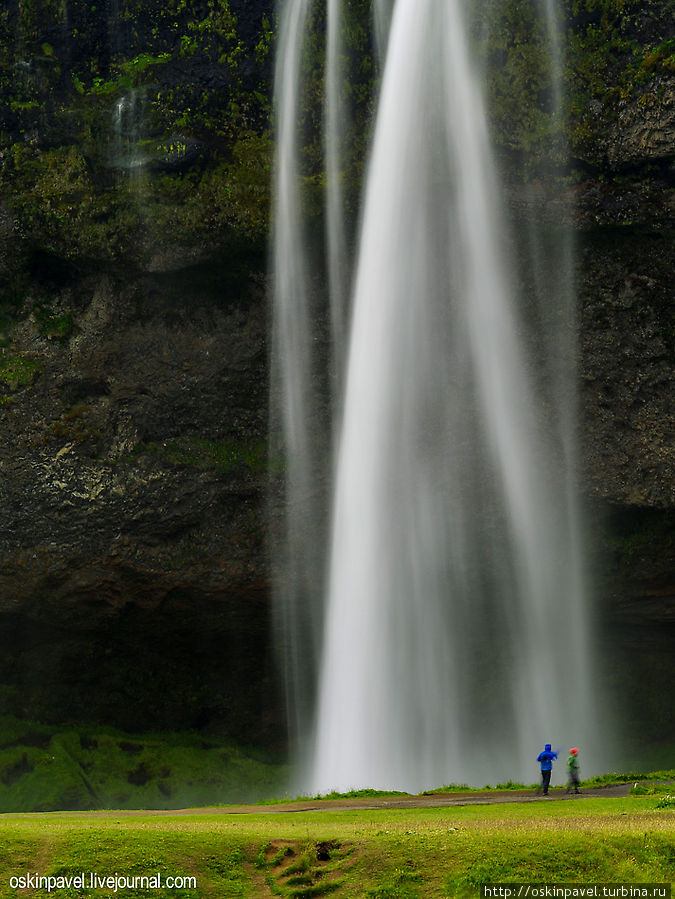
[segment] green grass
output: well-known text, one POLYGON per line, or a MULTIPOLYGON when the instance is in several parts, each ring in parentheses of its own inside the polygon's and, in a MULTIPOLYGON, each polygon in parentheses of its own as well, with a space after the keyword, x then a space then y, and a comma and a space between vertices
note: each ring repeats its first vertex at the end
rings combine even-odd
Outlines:
POLYGON ((636 782, 634 786, 630 789, 630 794, 636 796, 672 795, 675 791, 675 783, 671 780, 667 782, 636 782))
POLYGON ((385 797, 386 796, 406 796, 411 794, 402 791, 390 790, 388 791, 369 788, 363 788, 361 789, 355 789, 345 792, 332 791, 328 793, 319 795, 315 798, 324 799, 351 798, 385 797))
POLYGON ((293 802, 364 798, 375 797, 386 797, 411 796, 412 794, 400 791, 390 790, 379 790, 371 788, 363 788, 361 789, 355 789, 344 792, 333 791, 323 794, 298 794, 294 796, 286 795, 282 797, 274 797, 261 799, 258 804, 267 805, 293 802))
MULTIPOLYGON (((608 785, 651 780, 675 780, 675 768, 648 772, 641 772, 631 771, 619 773, 613 772, 595 776, 581 781, 581 787, 592 788, 608 785)), ((527 784, 509 781, 493 785, 486 785, 482 787, 476 787, 465 784, 450 784, 431 790, 426 791, 421 795, 432 795, 442 793, 503 791, 511 791, 534 790, 539 787, 539 783, 527 784)))
POLYGON ((671 780, 675 779, 675 769, 668 769, 654 771, 647 773, 634 771, 630 772, 618 773, 614 772, 590 778, 582 782, 581 786, 592 787, 620 783, 637 782, 649 780, 671 780))
POLYGON ((536 789, 539 784, 527 784, 510 781, 504 783, 500 783, 493 785, 488 784, 483 787, 477 787, 464 784, 451 783, 435 789, 425 791, 423 795, 432 795, 440 793, 474 792, 495 791, 519 791, 529 789, 536 789))
MULTIPOLYGON (((434 789, 422 791, 421 796, 430 796, 441 794, 498 792, 537 790, 541 783, 526 783, 509 781, 495 785, 487 784, 483 787, 471 786, 465 783, 451 783, 434 789)), ((580 782, 581 787, 592 788, 607 785, 654 780, 675 780, 675 770, 670 769, 650 772, 609 773, 592 777, 580 782)), ((267 803, 309 800, 313 801, 356 798, 399 796, 408 796, 412 794, 396 791, 384 791, 372 789, 360 789, 341 793, 334 791, 326 794, 304 795, 263 800, 267 803)))
POLYGON ((61 877, 93 872, 101 876, 188 876, 196 878, 196 886, 178 889, 99 891, 55 890, 49 895, 63 897, 94 895, 103 897, 148 895, 188 899, 199 897, 304 897, 330 895, 347 899, 409 899, 427 897, 476 896, 479 885, 504 881, 608 883, 672 882, 675 876, 675 813, 671 807, 657 808, 657 797, 630 798, 426 809, 331 811, 291 814, 238 814, 225 810, 218 814, 137 816, 112 813, 105 817, 82 813, 0 817, 0 899, 31 894, 10 889, 10 877, 26 871, 61 877))

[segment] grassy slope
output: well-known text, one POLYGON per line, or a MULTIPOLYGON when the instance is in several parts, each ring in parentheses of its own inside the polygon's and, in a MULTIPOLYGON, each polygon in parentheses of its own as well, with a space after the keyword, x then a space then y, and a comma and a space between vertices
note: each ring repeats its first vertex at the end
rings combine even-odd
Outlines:
MULTIPOLYGON (((126 875, 141 874, 196 875, 197 889, 152 890, 155 897, 236 897, 329 895, 386 899, 475 895, 480 883, 512 880, 534 882, 672 882, 675 877, 675 810, 656 807, 655 797, 639 797, 453 808, 273 814, 233 814, 155 817, 74 815, 3 816, 0 821, 0 898, 27 894, 11 891, 8 878, 26 870, 63 875, 82 871, 126 875)), ((104 897, 149 895, 124 889, 117 892, 97 891, 86 894, 104 897)), ((51 896, 72 897, 84 895, 76 890, 54 890, 51 896)))
POLYGON ((147 808, 168 809, 188 806, 251 801, 278 792, 286 776, 286 768, 236 745, 194 734, 169 733, 132 735, 104 728, 59 729, 5 717, 0 719, 0 812, 47 811, 66 809, 127 808, 147 808))

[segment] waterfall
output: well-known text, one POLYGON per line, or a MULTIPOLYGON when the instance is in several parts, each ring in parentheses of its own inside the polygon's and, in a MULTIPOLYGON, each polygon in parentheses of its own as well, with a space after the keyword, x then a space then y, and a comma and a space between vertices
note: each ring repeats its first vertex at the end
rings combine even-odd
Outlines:
POLYGON ((142 142, 146 128, 146 87, 130 88, 128 92, 115 100, 112 112, 109 151, 110 165, 119 172, 124 172, 129 185, 136 196, 140 197, 145 185, 147 156, 142 150, 142 142))
MULTIPOLYGON (((277 589, 276 619, 289 712, 289 729, 292 741, 297 742, 306 734, 311 720, 323 619, 317 585, 321 583, 320 514, 317 508, 316 450, 312 438, 312 424, 316 416, 312 385, 314 368, 314 343, 309 302, 309 263, 306 257, 300 190, 300 168, 297 127, 303 38, 310 0, 291 0, 282 11, 275 77, 278 114, 276 133, 277 161, 273 217, 275 237, 273 251, 274 291, 272 366, 277 378, 273 386, 272 417, 277 422, 286 462, 284 526, 285 539, 279 553, 283 576, 277 589)), ((279 453, 273 442, 272 455, 279 453)))
POLYGON ((342 0, 327 0, 328 8, 326 63, 326 121, 324 145, 327 182, 326 197, 327 247, 334 373, 338 383, 341 378, 346 339, 348 278, 343 189, 341 182, 341 164, 343 153, 343 142, 346 129, 346 115, 341 88, 344 76, 342 62, 343 49, 341 40, 342 0))
MULTIPOLYGON (((316 658, 302 722, 302 786, 313 791, 367 787, 418 790, 450 782, 535 781, 535 757, 545 742, 584 746, 586 772, 597 763, 598 724, 586 585, 575 486, 574 354, 569 324, 573 302, 570 243, 554 250, 562 270, 547 271, 539 236, 532 230, 527 274, 523 272, 492 151, 485 103, 462 0, 374 0, 373 16, 383 71, 363 198, 350 307, 350 330, 333 451, 335 460, 326 551, 311 546, 319 507, 302 504, 319 489, 317 459, 310 459, 312 374, 319 363, 313 352, 308 261, 304 255, 297 123, 306 0, 290 0, 285 5, 277 75, 278 142, 275 229, 275 353, 287 459, 287 564, 283 638, 289 658, 316 658), (539 276, 537 314, 527 314, 522 284, 539 276), (306 556, 310 551, 317 564, 311 572, 306 556)), ((329 0, 326 69, 328 268, 331 287, 340 240, 337 138, 339 127, 339 0, 329 0)), ((555 105, 560 102, 560 50, 551 0, 540 12, 551 37, 555 105)))
POLYGON ((375 41, 379 56, 383 58, 385 54, 394 0, 374 0, 373 7, 375 41))

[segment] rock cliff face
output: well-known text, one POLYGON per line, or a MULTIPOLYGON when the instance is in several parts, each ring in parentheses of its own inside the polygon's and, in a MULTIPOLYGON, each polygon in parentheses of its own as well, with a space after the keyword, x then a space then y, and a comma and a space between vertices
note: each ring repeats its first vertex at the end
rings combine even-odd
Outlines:
POLYGON ((0 611, 4 710, 47 718, 97 716, 124 726, 176 727, 218 724, 241 737, 260 739, 274 722, 279 700, 273 687, 268 615, 269 573, 264 551, 266 479, 266 326, 262 287, 251 280, 228 298, 226 264, 212 260, 207 267, 168 273, 69 272, 67 283, 47 285, 53 303, 66 302, 77 323, 67 338, 49 336, 31 311, 36 297, 31 288, 3 359, 2 445, 0 451, 0 611))
POLYGON ((581 178, 575 189, 580 254, 579 299, 583 480, 591 511, 597 593, 604 634, 611 645, 611 688, 620 706, 618 718, 628 718, 647 744, 672 741, 675 734, 668 706, 675 684, 672 650, 675 633, 675 513, 674 384, 675 333, 673 329, 675 210, 675 74, 672 35, 673 5, 646 4, 634 20, 653 43, 639 58, 630 83, 607 95, 600 106, 593 100, 587 113, 596 130, 595 145, 585 144, 589 178, 581 178))
POLYGON ((639 723, 639 731, 650 741, 673 739, 667 697, 674 689, 672 648, 675 631, 675 581, 673 569, 673 490, 675 483, 672 436, 675 431, 673 411, 672 237, 652 230, 609 228, 606 233, 591 235, 582 245, 580 294, 583 481, 590 506, 597 594, 602 631, 611 645, 608 654, 613 659, 611 693, 622 698, 621 714, 639 723))
MULTIPOLYGON (((270 634, 270 565, 266 548, 268 477, 267 422, 267 285, 264 277, 270 155, 269 84, 274 22, 271 2, 196 4, 119 2, 119 17, 93 16, 83 3, 33 2, 12 3, 0 16, 3 43, 0 76, 5 112, 0 141, 0 274, 0 711, 50 721, 97 721, 128 728, 211 728, 245 741, 275 745, 283 740, 283 717, 270 634)), ((615 651, 610 676, 650 740, 673 739, 657 722, 675 685, 670 654, 675 628, 673 568, 673 285, 675 281, 675 49, 669 41, 672 3, 627 4, 635 14, 622 24, 590 14, 572 24, 580 36, 573 60, 585 91, 570 124, 576 173, 565 178, 529 177, 529 188, 514 190, 514 209, 554 222, 571 197, 578 249, 582 482, 589 509, 600 615, 615 651), (642 43, 640 79, 629 79, 629 52, 598 63, 588 28, 642 43)))
POLYGON ((269 567, 265 550, 267 487, 267 331, 264 276, 270 145, 268 130, 272 2, 191 4, 148 1, 95 6, 39 0, 10 4, 1 14, 0 83, 5 104, 0 152, 0 272, 0 712, 55 722, 100 721, 128 729, 204 727, 249 743, 280 744, 283 716, 270 637, 269 567))

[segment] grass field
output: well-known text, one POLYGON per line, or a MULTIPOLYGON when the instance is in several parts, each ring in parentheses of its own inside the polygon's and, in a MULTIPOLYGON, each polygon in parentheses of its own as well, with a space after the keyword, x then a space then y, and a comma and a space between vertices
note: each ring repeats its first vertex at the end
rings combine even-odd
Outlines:
POLYGON ((298 813, 215 814, 140 816, 111 813, 67 813, 0 816, 0 897, 40 896, 81 897, 171 897, 175 899, 206 897, 322 896, 409 899, 416 897, 478 896, 480 884, 510 881, 545 883, 671 883, 675 878, 675 808, 661 794, 602 799, 588 799, 438 808, 302 812, 298 813), (29 873, 63 879, 84 874, 86 888, 53 880, 51 893, 45 887, 13 888, 11 879, 29 873), (118 875, 110 886, 91 885, 92 872, 100 878, 118 875), (130 877, 151 877, 159 873, 162 885, 147 879, 129 887, 130 877), (169 877, 196 878, 178 887, 166 882, 169 877))

